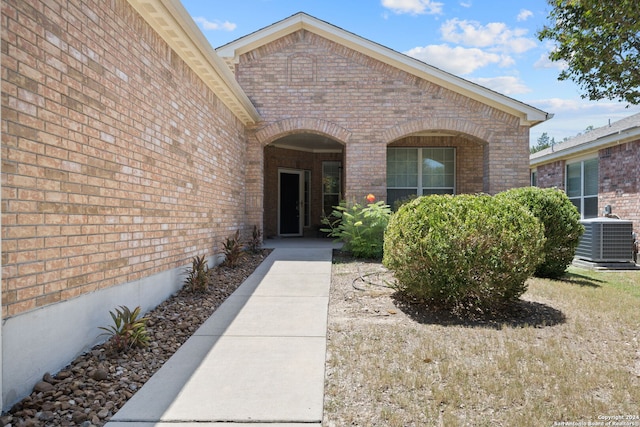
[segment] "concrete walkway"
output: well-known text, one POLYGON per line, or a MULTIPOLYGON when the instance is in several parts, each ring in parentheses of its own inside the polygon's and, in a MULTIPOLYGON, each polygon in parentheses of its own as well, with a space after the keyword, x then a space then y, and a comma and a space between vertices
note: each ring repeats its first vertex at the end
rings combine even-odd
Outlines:
POLYGON ((265 247, 275 249, 256 270, 179 349, 163 366, 112 418, 107 427, 193 426, 246 425, 253 427, 263 425, 292 427, 322 425, 327 318, 333 244, 330 240, 294 239, 266 240, 265 247))

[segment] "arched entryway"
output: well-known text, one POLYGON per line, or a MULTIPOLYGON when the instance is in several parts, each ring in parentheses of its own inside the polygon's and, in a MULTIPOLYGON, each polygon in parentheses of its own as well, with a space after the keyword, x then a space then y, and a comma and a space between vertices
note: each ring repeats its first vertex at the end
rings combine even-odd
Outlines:
POLYGON ((344 152, 343 145, 331 137, 307 131, 301 131, 278 138, 264 147, 264 236, 271 237, 318 236, 323 216, 339 203, 344 193, 344 152))

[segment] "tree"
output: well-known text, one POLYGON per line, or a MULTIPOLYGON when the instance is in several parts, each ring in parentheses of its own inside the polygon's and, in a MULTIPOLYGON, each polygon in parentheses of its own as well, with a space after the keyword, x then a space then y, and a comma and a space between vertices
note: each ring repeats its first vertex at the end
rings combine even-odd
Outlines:
POLYGON ((552 24, 538 32, 539 39, 556 42, 556 47, 548 56, 553 61, 566 61, 568 66, 559 75, 559 80, 574 80, 585 92, 581 97, 593 100, 607 99, 624 101, 630 104, 640 104, 640 8, 636 0, 547 0, 552 8, 548 17, 552 24))
POLYGON ((545 131, 537 140, 537 144, 534 146, 530 148, 530 153, 532 154, 550 147, 556 144, 555 139, 556 138, 549 138, 548 134, 545 131))

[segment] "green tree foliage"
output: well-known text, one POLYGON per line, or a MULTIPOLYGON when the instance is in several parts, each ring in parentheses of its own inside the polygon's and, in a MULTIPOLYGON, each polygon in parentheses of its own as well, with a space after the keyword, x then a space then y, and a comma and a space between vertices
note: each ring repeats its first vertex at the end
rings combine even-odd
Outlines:
POLYGON ((619 0, 615 1, 591 0, 547 0, 552 8, 548 17, 551 23, 538 32, 539 39, 556 42, 556 49, 550 53, 549 58, 553 61, 566 61, 569 66, 558 75, 560 80, 574 80, 585 92, 582 96, 591 100, 618 99, 634 105, 640 103, 640 9, 637 0, 619 0))
POLYGON ((536 145, 531 147, 530 149, 530 153, 532 154, 536 152, 541 151, 545 149, 550 147, 556 143, 554 138, 550 138, 546 132, 544 132, 538 139, 536 145))

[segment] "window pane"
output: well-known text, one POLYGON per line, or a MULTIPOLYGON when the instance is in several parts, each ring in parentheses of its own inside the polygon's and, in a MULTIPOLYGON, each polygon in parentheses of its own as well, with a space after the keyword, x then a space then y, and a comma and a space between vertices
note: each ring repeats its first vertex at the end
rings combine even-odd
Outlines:
POLYGON ((568 164, 566 168, 567 170, 567 189, 566 187, 568 197, 581 197, 581 162, 578 163, 568 164))
POLYGON ((332 213, 334 209, 334 207, 339 205, 339 196, 337 195, 325 195, 323 198, 323 209, 325 216, 329 217, 332 213))
MULTIPOLYGON (((423 189, 435 189, 446 188, 445 194, 449 194, 453 192, 454 182, 454 173, 455 165, 454 160, 455 156, 455 152, 453 148, 443 147, 435 148, 422 148, 422 185, 423 189)), ((430 190, 428 194, 434 194, 430 190)))
POLYGON ((571 198, 570 200, 573 205, 575 206, 579 213, 581 213, 581 198, 571 198))
POLYGON ((598 159, 593 159, 584 161, 584 196, 593 196, 598 194, 598 159))
POLYGON ((405 199, 412 195, 415 196, 418 194, 415 188, 413 189, 387 189, 387 199, 386 203, 393 207, 396 201, 405 199))
POLYGON ((598 216, 598 197, 584 197, 584 207, 583 218, 594 218, 598 216))
POLYGON ((323 162, 323 193, 328 194, 340 194, 340 170, 341 162, 323 162))
POLYGON ((448 189, 442 188, 444 189, 424 189, 422 193, 424 195, 434 195, 453 194, 453 189, 448 189))
POLYGON ((417 153, 417 149, 395 148, 389 148, 387 151, 387 186, 392 188, 403 187, 416 187, 418 175, 417 153))

